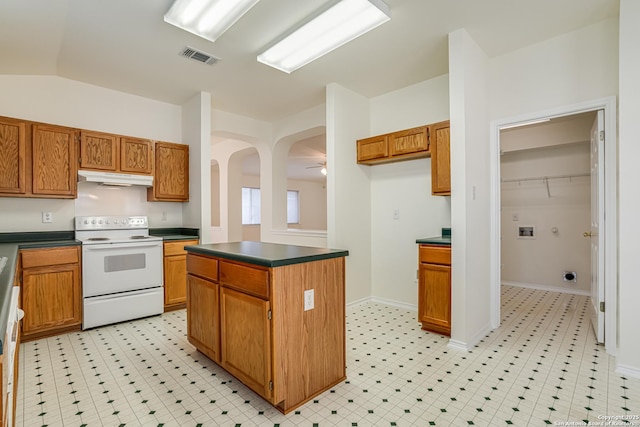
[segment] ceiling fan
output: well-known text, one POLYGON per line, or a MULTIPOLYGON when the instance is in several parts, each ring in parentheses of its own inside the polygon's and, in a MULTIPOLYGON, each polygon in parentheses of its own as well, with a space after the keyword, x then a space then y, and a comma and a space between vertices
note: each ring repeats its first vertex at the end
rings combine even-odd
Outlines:
POLYGON ((320 161, 317 165, 313 166, 309 166, 305 168, 307 169, 318 168, 321 168, 320 173, 326 176, 327 174, 327 172, 326 161, 320 163, 320 161))

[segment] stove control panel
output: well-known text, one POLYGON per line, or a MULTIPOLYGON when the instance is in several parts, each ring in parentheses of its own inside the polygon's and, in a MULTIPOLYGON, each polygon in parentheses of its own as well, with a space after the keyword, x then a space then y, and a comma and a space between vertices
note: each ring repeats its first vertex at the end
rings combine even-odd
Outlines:
POLYGON ((147 216, 84 216, 75 218, 75 230, 114 230, 123 229, 144 229, 148 228, 148 220, 147 216))

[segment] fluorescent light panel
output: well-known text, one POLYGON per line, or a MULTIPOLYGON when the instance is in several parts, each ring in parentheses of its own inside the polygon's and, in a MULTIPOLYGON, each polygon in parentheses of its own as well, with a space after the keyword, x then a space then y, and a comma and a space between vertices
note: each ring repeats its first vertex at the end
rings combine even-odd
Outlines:
POLYGON ((257 57, 258 61, 287 73, 290 73, 384 23, 391 19, 388 6, 382 0, 342 0, 335 4, 282 39, 257 57))
POLYGON ((176 0, 164 17, 165 22, 197 35, 213 42, 218 38, 260 0, 176 0))

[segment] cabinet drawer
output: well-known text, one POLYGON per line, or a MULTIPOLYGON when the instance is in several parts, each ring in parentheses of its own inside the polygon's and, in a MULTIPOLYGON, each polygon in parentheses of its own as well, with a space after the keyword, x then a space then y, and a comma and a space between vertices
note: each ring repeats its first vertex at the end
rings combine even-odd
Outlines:
POLYGON ((269 271, 237 264, 222 261, 220 264, 220 283, 229 287, 267 299, 269 298, 269 271))
POLYGON ((30 268, 57 265, 70 264, 79 263, 79 247, 75 246, 70 247, 43 249, 27 249, 21 251, 22 263, 22 269, 30 268))
POLYGON ((185 246, 194 245, 198 245, 198 240, 182 240, 180 241, 166 242, 165 241, 163 245, 164 249, 164 256, 184 255, 187 253, 184 249, 185 246))
POLYGON ((202 256, 195 255, 189 253, 187 256, 187 269, 188 273, 202 277, 217 282, 218 280, 218 260, 202 256))
POLYGON ((446 265, 451 265, 451 248, 449 247, 438 246, 420 245, 419 250, 419 259, 421 263, 437 264, 446 265))

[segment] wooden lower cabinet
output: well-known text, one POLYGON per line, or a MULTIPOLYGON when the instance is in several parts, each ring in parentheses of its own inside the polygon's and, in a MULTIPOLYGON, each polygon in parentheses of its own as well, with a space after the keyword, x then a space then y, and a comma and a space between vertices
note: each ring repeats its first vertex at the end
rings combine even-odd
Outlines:
POLYGON ((219 285, 212 281, 189 274, 187 277, 187 332, 188 340, 199 350, 215 362, 220 364, 220 325, 219 302, 219 285))
POLYGON ((424 245, 420 245, 419 250, 420 258, 419 269, 418 320, 422 323, 422 329, 450 336, 451 326, 451 272, 450 247, 424 245))
POLYGON ((269 301, 226 288, 222 288, 220 294, 221 338, 221 364, 225 369, 267 400, 271 400, 271 393, 270 384, 272 376, 271 369, 271 335, 269 314, 270 308, 269 301))
POLYGON ((189 253, 187 257, 188 281, 187 313, 189 342, 282 412, 288 413, 346 378, 344 257, 319 260, 275 267, 265 267, 197 254, 189 253), (314 289, 314 309, 304 310, 304 292, 314 289))
POLYGON ((186 240, 184 241, 178 241, 164 242, 163 246, 164 250, 164 310, 167 311, 184 308, 186 306, 187 282, 186 277, 187 273, 186 262, 186 253, 184 246, 198 244, 198 240, 186 240))
POLYGON ((82 321, 82 306, 80 264, 80 246, 21 250, 21 292, 22 308, 25 314, 22 323, 23 341, 75 330, 80 330, 82 321))

